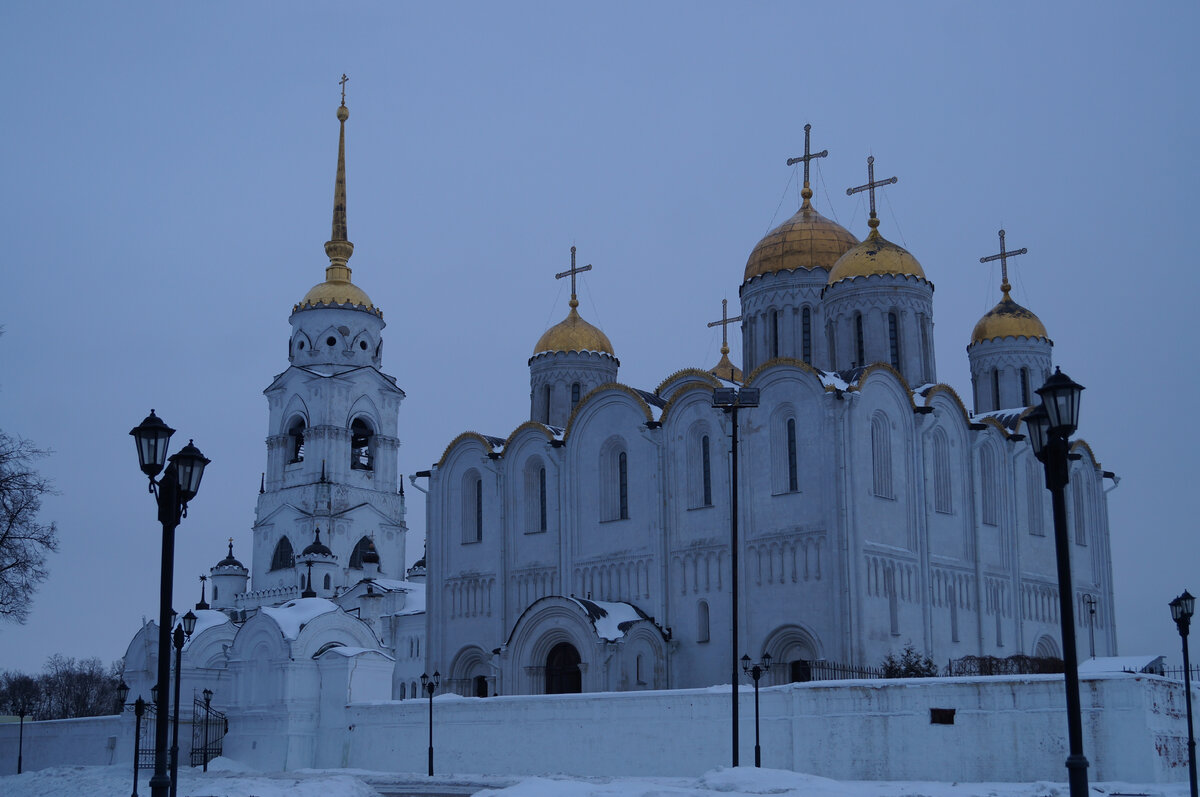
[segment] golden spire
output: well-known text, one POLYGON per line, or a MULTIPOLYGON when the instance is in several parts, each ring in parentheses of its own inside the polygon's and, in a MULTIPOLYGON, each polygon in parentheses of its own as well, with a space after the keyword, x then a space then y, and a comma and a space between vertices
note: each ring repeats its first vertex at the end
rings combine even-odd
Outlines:
POLYGON ((326 280, 342 280, 349 281, 351 272, 347 263, 353 252, 353 245, 347 238, 345 167, 345 123, 348 118, 349 113, 345 103, 345 86, 348 78, 344 73, 340 81, 342 88, 342 100, 337 112, 340 128, 331 238, 324 246, 331 263, 327 268, 326 280))

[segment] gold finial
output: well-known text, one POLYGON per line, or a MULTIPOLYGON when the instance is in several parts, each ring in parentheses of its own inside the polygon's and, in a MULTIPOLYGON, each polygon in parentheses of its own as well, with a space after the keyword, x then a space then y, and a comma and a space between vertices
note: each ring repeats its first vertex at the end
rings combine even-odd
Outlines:
POLYGON ((722 344, 721 351, 722 355, 727 355, 730 351, 727 341, 727 329, 730 324, 741 321, 742 317, 741 315, 731 318, 727 316, 727 299, 722 299, 722 315, 721 320, 711 322, 706 325, 710 328, 721 325, 722 329, 722 344))
POLYGON ((330 260, 326 275, 327 281, 334 280, 350 281, 351 270, 346 265, 353 252, 353 245, 348 239, 346 205, 345 150, 345 122, 348 118, 348 110, 345 105, 345 84, 349 79, 344 73, 341 80, 342 103, 337 112, 340 125, 338 153, 333 212, 331 238, 325 245, 325 251, 330 260))
POLYGON ((874 180, 874 156, 869 156, 867 160, 868 168, 868 183, 864 185, 847 189, 848 196, 864 191, 868 191, 870 199, 870 216, 867 225, 874 230, 879 226, 875 203, 875 188, 890 184, 898 183, 898 178, 894 176, 890 178, 878 181, 874 180))
POLYGON ((571 255, 571 268, 565 271, 556 274, 554 278, 559 279, 570 276, 571 280, 571 298, 568 305, 573 309, 577 307, 578 303, 576 293, 576 274, 592 270, 591 264, 576 268, 576 248, 573 244, 570 251, 571 255))
POLYGON ((810 153, 810 139, 811 123, 804 126, 805 136, 804 155, 796 158, 790 158, 786 161, 788 166, 803 162, 804 166, 803 187, 801 194, 803 198, 803 207, 811 207, 810 202, 813 193, 809 185, 809 175, 810 161, 828 156, 828 149, 824 150, 819 153, 810 153))
POLYGON ((1027 247, 1012 251, 1006 251, 1005 244, 1005 238, 1006 234, 1004 229, 999 229, 1000 249, 1000 253, 989 256, 980 258, 980 263, 986 263, 991 261, 1000 260, 1002 267, 1002 293, 1007 297, 1011 289, 1007 273, 1007 258, 1028 253, 1027 247))

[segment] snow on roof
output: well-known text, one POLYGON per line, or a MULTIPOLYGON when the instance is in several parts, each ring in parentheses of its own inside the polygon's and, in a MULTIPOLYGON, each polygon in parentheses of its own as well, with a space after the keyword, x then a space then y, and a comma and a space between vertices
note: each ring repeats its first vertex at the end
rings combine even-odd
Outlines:
POLYGON ((392 592, 401 592, 406 593, 405 606, 399 611, 392 616, 403 616, 423 613, 426 608, 426 597, 425 584, 419 582, 381 578, 368 579, 373 584, 385 591, 392 592))
POLYGON ((193 640, 197 638, 200 634, 207 630, 230 622, 229 618, 223 612, 214 610, 194 610, 197 620, 192 636, 185 640, 184 649, 188 648, 193 640))
POLYGON ((1140 655, 1136 656, 1106 657, 1088 659, 1077 666, 1079 674, 1124 672, 1135 673, 1150 673, 1161 674, 1164 656, 1140 655))
POLYGON ((614 641, 624 636, 627 629, 637 621, 650 619, 642 610, 628 603, 595 601, 573 597, 569 598, 584 609, 596 630, 598 636, 609 641, 614 641))
POLYGON ((826 387, 832 387, 844 391, 849 388, 849 383, 837 373, 818 371, 822 384, 826 387))
POLYGON ((290 640, 296 639, 304 626, 318 616, 337 610, 339 608, 333 602, 323 598, 302 598, 290 601, 278 607, 264 607, 260 610, 274 620, 281 630, 285 639, 290 640))
POLYGON ((392 661, 391 657, 377 649, 348 646, 337 646, 328 649, 321 653, 321 655, 334 654, 349 658, 369 653, 380 655, 392 661))

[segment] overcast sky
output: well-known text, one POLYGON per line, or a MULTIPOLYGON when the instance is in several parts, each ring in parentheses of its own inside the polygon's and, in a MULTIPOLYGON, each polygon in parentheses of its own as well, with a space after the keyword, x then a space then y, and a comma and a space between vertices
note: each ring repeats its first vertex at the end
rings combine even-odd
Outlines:
MULTIPOLYGON (((784 161, 802 151, 804 123, 813 123, 813 148, 831 151, 814 169, 817 209, 864 237, 865 197, 844 192, 865 182, 865 156, 875 155, 877 177, 900 177, 879 195, 881 233, 912 251, 934 283, 938 378, 970 396, 966 349, 973 323, 999 300, 999 265, 978 262, 998 249, 997 229, 1030 254, 1011 260, 1014 299, 1039 314, 1054 341, 1054 361, 1085 387, 1080 434, 1121 483, 1109 496, 1120 652, 1181 656, 1166 603, 1186 587, 1200 591, 1194 486, 1197 264, 1192 229, 1197 178, 1197 3, 652 3, 530 4, 7 3, 0 7, 0 63, 6 76, 0 216, 7 253, 0 304, 0 427, 55 451, 41 466, 61 492, 45 502, 43 518, 59 523, 61 545, 26 626, 0 625, 0 668, 39 669, 50 653, 118 659, 144 616, 157 615, 159 530, 128 432, 151 408, 213 460, 177 539, 177 607, 198 599, 197 576, 221 558, 229 535, 246 563, 268 425, 264 388, 285 368, 291 306, 325 276, 337 138, 338 77, 347 72, 348 217, 354 279, 386 314, 384 365, 408 394, 400 416, 402 473, 428 468, 462 430, 505 436, 528 416, 528 358, 541 332, 565 316, 569 246, 595 268, 580 279, 581 312, 613 340, 624 383, 651 390, 677 369, 717 363, 721 298, 735 306, 746 257, 760 237, 798 207, 797 172, 784 161)), ((420 555, 426 520, 420 492, 409 489, 410 561, 420 555)))

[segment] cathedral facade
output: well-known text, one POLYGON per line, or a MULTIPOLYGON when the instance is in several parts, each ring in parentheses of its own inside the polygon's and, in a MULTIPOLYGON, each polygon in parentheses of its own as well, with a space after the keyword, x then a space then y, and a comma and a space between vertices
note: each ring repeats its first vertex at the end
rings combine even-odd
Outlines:
MULTIPOLYGON (((1022 419, 1051 370, 1052 343, 1040 319, 1010 299, 1006 251, 1000 302, 975 325, 967 349, 972 375, 971 410, 954 388, 936 381, 933 341, 933 286, 916 257, 879 234, 872 175, 869 232, 863 241, 812 208, 806 161, 803 206, 752 248, 740 287, 743 373, 729 361, 727 344, 717 367, 678 369, 651 390, 622 385, 610 339, 579 315, 573 289, 568 318, 546 332, 532 349, 529 419, 504 437, 465 432, 450 443, 428 476, 428 665, 442 670, 451 689, 468 696, 697 687, 730 682, 733 623, 745 654, 773 657, 766 683, 806 680, 821 662, 871 667, 910 644, 939 663, 967 655, 1062 657, 1053 527, 1043 471, 1024 435, 1022 419), (758 404, 731 415, 714 406, 714 388, 757 388, 758 404), (738 423, 737 537, 731 545, 731 433, 738 423), (737 561, 739 610, 733 618, 732 562, 737 561)), ((1094 631, 1097 656, 1116 652, 1105 477, 1088 444, 1077 442, 1068 495, 1078 632, 1094 631)))

